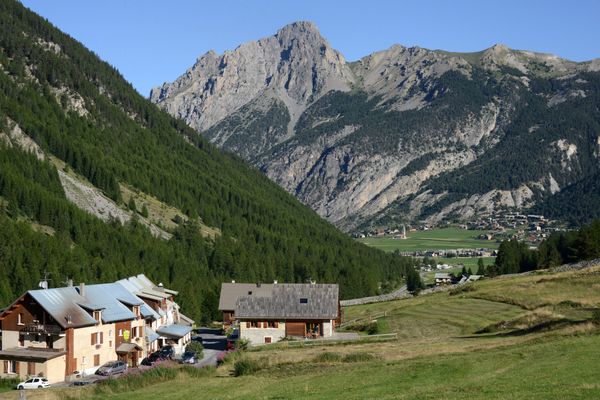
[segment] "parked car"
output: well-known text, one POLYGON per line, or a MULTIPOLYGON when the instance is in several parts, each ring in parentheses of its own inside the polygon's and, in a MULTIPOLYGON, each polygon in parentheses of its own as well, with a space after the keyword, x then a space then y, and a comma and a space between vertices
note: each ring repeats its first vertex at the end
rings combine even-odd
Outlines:
POLYGON ((96 372, 97 375, 102 375, 107 376, 122 373, 127 370, 127 364, 122 361, 110 361, 101 366, 96 372))
POLYGON ((147 357, 145 358, 141 361, 141 365, 150 366, 151 366, 158 361, 161 361, 166 359, 166 357, 162 355, 159 351, 158 351, 151 354, 147 357))
POLYGON ((197 357, 197 353, 193 351, 187 351, 185 352, 184 352, 181 359, 180 358, 180 363, 187 364, 194 364, 198 361, 197 357))
POLYGON ((172 346, 168 345, 163 347, 157 352, 164 358, 168 358, 169 359, 173 357, 174 353, 174 349, 172 346))
POLYGON ((199 342, 201 344, 203 344, 203 338, 200 336, 195 336, 191 338, 192 341, 199 342))
POLYGON ((46 378, 35 377, 37 378, 32 378, 18 384, 17 387, 18 390, 25 389, 30 389, 47 388, 52 387, 46 378))
POLYGON ((92 384, 94 384, 98 382, 98 379, 90 378, 85 378, 73 382, 72 385, 73 386, 86 386, 92 384))

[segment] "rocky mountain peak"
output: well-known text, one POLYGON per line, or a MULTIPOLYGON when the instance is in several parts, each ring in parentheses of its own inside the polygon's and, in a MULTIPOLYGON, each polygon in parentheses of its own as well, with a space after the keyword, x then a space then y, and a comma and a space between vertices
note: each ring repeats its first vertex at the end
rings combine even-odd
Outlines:
POLYGON ((151 91, 150 99, 172 114, 184 119, 189 125, 200 131, 208 129, 236 110, 254 101, 264 97, 273 98, 284 104, 290 117, 288 131, 289 135, 297 119, 307 106, 331 90, 349 91, 354 77, 343 56, 329 45, 312 22, 302 21, 284 26, 273 36, 245 43, 233 50, 220 55, 210 51, 199 57, 193 67, 174 82, 165 84, 151 91))

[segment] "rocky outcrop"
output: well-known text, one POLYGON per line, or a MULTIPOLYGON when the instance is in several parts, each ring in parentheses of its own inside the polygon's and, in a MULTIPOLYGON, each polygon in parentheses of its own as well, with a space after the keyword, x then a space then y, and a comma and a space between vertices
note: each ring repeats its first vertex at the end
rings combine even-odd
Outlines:
POLYGON ((479 174, 498 173, 511 150, 506 143, 521 134, 536 138, 547 134, 546 116, 523 127, 515 122, 526 107, 540 99, 550 114, 575 101, 586 100, 596 92, 580 74, 600 70, 598 60, 578 64, 553 55, 510 49, 501 43, 478 53, 453 53, 396 45, 349 63, 321 37, 315 26, 307 21, 285 26, 273 36, 244 44, 221 55, 211 52, 200 57, 192 68, 174 82, 152 90, 150 97, 157 105, 185 121, 218 146, 241 156, 318 213, 342 229, 349 230, 392 214, 405 221, 419 219, 436 222, 446 218, 468 218, 502 208, 526 209, 542 198, 558 193, 576 180, 582 169, 579 155, 586 155, 579 138, 542 139, 530 150, 544 154, 537 162, 545 160, 555 167, 536 176, 509 177, 498 187, 463 184, 448 188, 442 182, 447 179, 461 181, 451 173, 471 168, 479 174), (508 146, 493 156, 495 164, 489 172, 481 168, 491 150, 508 146), (548 86, 540 85, 540 79, 556 81, 548 86), (537 98, 528 98, 535 89, 537 98))
POLYGON ((313 23, 307 22, 298 22, 287 26, 278 31, 276 35, 258 41, 245 43, 232 51, 227 51, 221 56, 212 51, 202 55, 187 72, 171 84, 167 83, 158 88, 152 89, 150 99, 173 115, 183 119, 191 126, 199 131, 206 130, 237 110, 259 97, 272 97, 281 100, 286 106, 290 115, 289 132, 291 133, 294 124, 307 106, 329 91, 334 90, 348 91, 354 79, 353 74, 340 53, 334 50, 320 34, 313 23))

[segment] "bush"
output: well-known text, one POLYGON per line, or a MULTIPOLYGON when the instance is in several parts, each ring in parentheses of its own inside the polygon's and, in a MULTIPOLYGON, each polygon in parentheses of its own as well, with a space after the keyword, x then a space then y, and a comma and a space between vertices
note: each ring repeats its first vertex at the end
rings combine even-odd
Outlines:
POLYGON ((368 353, 352 353, 345 355, 342 360, 344 362, 350 363, 357 362, 362 362, 371 361, 375 359, 375 358, 372 354, 368 353))
POLYGON ((203 359, 203 352, 204 348, 202 344, 200 342, 192 341, 186 346, 185 351, 192 351, 197 353, 197 358, 201 359, 202 357, 203 359))
POLYGON ((239 339, 238 341, 237 339, 235 346, 236 350, 247 350, 249 346, 249 340, 247 339, 239 339))
POLYGON ((234 376, 238 376, 249 375, 256 372, 260 370, 260 365, 256 361, 245 358, 235 361, 234 368, 234 376))
POLYGON ((323 352, 325 353, 321 353, 315 357, 314 361, 316 362, 323 363, 330 363, 337 362, 341 361, 342 358, 340 354, 336 353, 328 352, 323 352))
POLYGON ((108 379, 98 382, 95 390, 97 394, 124 392, 133 391, 152 384, 174 380, 177 376, 177 371, 176 369, 159 366, 139 374, 131 374, 123 376, 117 379, 108 379))
POLYGON ((451 296, 463 293, 472 292, 476 290, 475 286, 472 284, 464 284, 450 290, 449 293, 451 296))
POLYGON ((600 324, 600 309, 594 309, 592 312, 592 322, 596 324, 600 324))
POLYGON ((17 385, 21 382, 20 378, 2 378, 4 379, 0 379, 0 389, 15 389, 17 385))

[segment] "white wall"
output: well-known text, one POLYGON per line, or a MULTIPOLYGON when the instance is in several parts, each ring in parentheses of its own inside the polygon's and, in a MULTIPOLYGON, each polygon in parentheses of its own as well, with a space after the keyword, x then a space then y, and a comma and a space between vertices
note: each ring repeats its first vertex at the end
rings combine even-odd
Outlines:
POLYGON ((273 343, 279 341, 285 337, 285 322, 279 322, 277 328, 247 328, 245 322, 240 322, 240 338, 249 340, 251 345, 260 345, 265 343, 265 337, 271 337, 271 342, 273 343))

